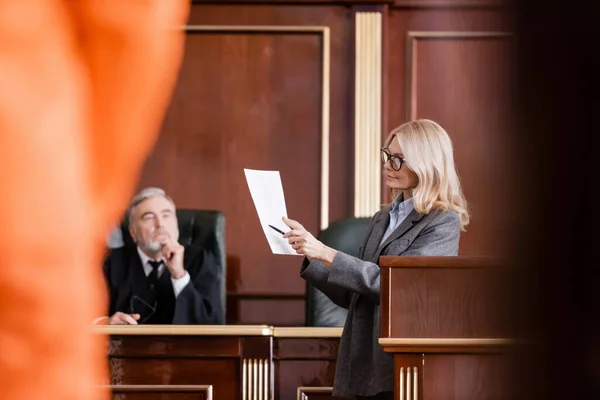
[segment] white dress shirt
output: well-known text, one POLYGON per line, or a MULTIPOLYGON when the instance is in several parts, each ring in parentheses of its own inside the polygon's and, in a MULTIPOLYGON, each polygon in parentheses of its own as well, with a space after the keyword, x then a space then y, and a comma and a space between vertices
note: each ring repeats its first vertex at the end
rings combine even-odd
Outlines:
MULTIPOLYGON (((175 297, 177 298, 183 289, 188 285, 190 281, 190 277, 189 273, 185 270, 185 275, 178 279, 170 278, 171 280, 175 297)), ((146 277, 153 271, 153 267, 149 263, 149 261, 155 261, 150 259, 138 246, 137 250, 140 257, 141 261, 146 277)), ((160 277, 166 268, 166 260, 162 258, 156 261, 164 261, 159 267, 157 272, 157 276, 160 277)))
POLYGON ((388 226, 381 240, 380 247, 385 241, 398 227, 414 209, 414 202, 412 197, 407 200, 404 200, 403 194, 400 194, 392 204, 392 206, 389 212, 390 217, 390 221, 388 226))

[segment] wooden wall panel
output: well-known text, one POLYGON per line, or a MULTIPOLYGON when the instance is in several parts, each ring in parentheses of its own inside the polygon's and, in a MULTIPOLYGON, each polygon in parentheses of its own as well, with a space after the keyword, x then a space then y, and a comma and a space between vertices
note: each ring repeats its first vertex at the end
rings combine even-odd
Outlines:
POLYGON ((321 63, 319 34, 274 33, 257 31, 246 33, 195 32, 188 34, 186 44, 186 60, 181 71, 180 82, 157 149, 163 147, 171 151, 159 153, 150 159, 144 176, 146 180, 156 180, 160 170, 164 179, 162 185, 178 202, 180 206, 223 210, 226 216, 227 252, 240 256, 240 275, 235 289, 242 291, 267 291, 277 283, 279 291, 299 291, 302 286, 298 279, 280 279, 297 273, 300 258, 273 256, 263 234, 245 180, 243 168, 280 170, 290 214, 314 230, 319 228, 319 191, 301 189, 319 187, 320 175, 321 102, 320 97, 321 63), (303 162, 297 164, 292 161, 301 155, 303 162))
POLYGON ((502 303, 509 286, 507 282, 507 272, 495 266, 476 268, 391 268, 388 282, 394 289, 389 301, 389 312, 383 312, 382 317, 402 315, 402 318, 392 318, 389 336, 399 338, 469 338, 478 337, 487 338, 510 337, 510 331, 507 317, 498 303, 502 303))
POLYGON ((390 15, 388 27, 387 102, 387 131, 410 118, 432 118, 446 128, 454 143, 456 161, 472 216, 472 222, 461 240, 460 253, 464 255, 478 255, 501 254, 505 251, 504 235, 508 221, 506 206, 511 195, 509 186, 507 169, 510 165, 510 154, 507 149, 510 124, 510 36, 498 36, 509 31, 500 11, 489 10, 419 11, 395 10, 390 15))
POLYGON ((150 400, 154 399, 161 400, 212 400, 212 386, 208 385, 120 385, 110 387, 112 395, 112 399, 117 400, 135 400, 139 399, 146 400, 150 400))
MULTIPOLYGON (((327 167, 330 180, 328 209, 330 221, 352 214, 352 114, 348 107, 352 102, 351 69, 352 23, 350 11, 341 7, 225 6, 193 5, 189 26, 224 26, 220 31, 188 31, 184 59, 175 93, 157 144, 142 173, 139 186, 160 186, 169 192, 180 207, 223 210, 226 219, 228 265, 228 292, 256 294, 273 293, 304 294, 305 283, 297 276, 302 258, 272 255, 261 229, 243 173, 244 168, 280 170, 289 214, 317 235, 320 226, 322 125, 323 107, 322 91, 325 84, 331 104, 329 116, 331 159, 327 167), (331 30, 330 52, 323 54, 324 38, 320 30, 324 27, 331 30), (326 61, 330 61, 330 85, 323 81, 322 68, 326 61), (317 27, 313 32, 298 32, 298 28, 317 27)), ((272 322, 264 312, 239 313, 235 322, 272 322)), ((286 325, 301 325, 305 322, 303 306, 292 308, 286 316, 286 325)), ((265 304, 247 305, 241 308, 259 310, 265 304)))
POLYGON ((500 354, 480 355, 454 354, 450 355, 444 354, 428 354, 424 356, 423 398, 434 400, 475 400, 508 399, 513 398, 511 394, 512 386, 505 383, 511 382, 510 360, 506 355, 500 354))
MULTIPOLYGON (((304 282, 298 278, 299 258, 272 255, 262 234, 243 174, 243 167, 281 170, 289 215, 300 220, 311 231, 318 234, 321 203, 321 142, 323 41, 319 32, 272 31, 258 27, 327 27, 330 31, 330 117, 329 203, 329 222, 353 215, 354 11, 366 7, 321 4, 208 4, 194 2, 188 25, 209 26, 249 27, 248 31, 189 32, 178 85, 155 149, 141 173, 139 187, 153 185, 165 188, 181 207, 224 210, 226 218, 228 262, 228 291, 236 296, 229 297, 228 308, 233 311, 227 323, 267 323, 301 326, 304 322, 303 302, 304 282), (292 296, 292 301, 265 300, 264 294, 292 296)), ((507 32, 507 22, 496 2, 484 2, 474 8, 465 2, 429 2, 423 6, 398 0, 396 6, 379 4, 367 7, 384 13, 383 133, 407 120, 411 88, 416 96, 414 115, 436 119, 445 126, 454 140, 458 165, 474 218, 461 243, 461 254, 486 254, 500 252, 503 219, 499 218, 504 196, 511 196, 503 179, 503 164, 509 158, 501 144, 508 119, 503 119, 509 94, 507 86, 508 40, 495 38, 464 39, 407 39, 410 32, 507 32), (409 85, 409 73, 416 75, 409 85), (418 51, 410 53, 409 44, 418 51)))
POLYGON ((279 337, 274 340, 273 355, 275 372, 274 377, 275 399, 286 400, 320 398, 326 395, 331 396, 331 389, 335 372, 335 366, 338 352, 339 338, 335 337, 326 338, 298 337, 279 337))

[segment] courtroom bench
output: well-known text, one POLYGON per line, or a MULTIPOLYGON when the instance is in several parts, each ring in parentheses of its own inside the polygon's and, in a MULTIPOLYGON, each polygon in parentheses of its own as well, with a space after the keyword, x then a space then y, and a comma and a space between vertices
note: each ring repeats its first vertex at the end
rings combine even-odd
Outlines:
POLYGON ((341 328, 286 327, 280 328, 264 325, 225 325, 213 326, 142 325, 138 326, 97 326, 93 328, 96 333, 108 335, 107 348, 110 377, 110 389, 115 399, 203 399, 280 400, 332 398, 331 394, 341 328))

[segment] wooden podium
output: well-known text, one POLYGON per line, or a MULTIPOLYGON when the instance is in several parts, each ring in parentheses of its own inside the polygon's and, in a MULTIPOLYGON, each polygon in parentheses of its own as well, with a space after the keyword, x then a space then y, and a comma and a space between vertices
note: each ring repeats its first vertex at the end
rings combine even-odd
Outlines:
POLYGON ((478 257, 396 257, 384 256, 380 258, 381 276, 381 300, 380 343, 385 351, 394 354, 395 376, 395 400, 462 400, 509 399, 509 353, 511 346, 505 300, 510 293, 508 270, 493 259, 478 257))

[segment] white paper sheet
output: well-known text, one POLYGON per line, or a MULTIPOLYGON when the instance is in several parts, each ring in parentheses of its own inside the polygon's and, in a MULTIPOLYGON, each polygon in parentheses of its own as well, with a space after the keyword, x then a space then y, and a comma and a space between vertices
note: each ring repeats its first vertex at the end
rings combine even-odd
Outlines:
POLYGON ((287 217, 287 214, 283 189, 279 171, 272 171, 244 169, 246 178, 249 188, 259 219, 262 228, 273 254, 279 254, 298 255, 285 238, 279 233, 268 226, 272 225, 285 233, 291 229, 282 221, 282 217, 287 217))

